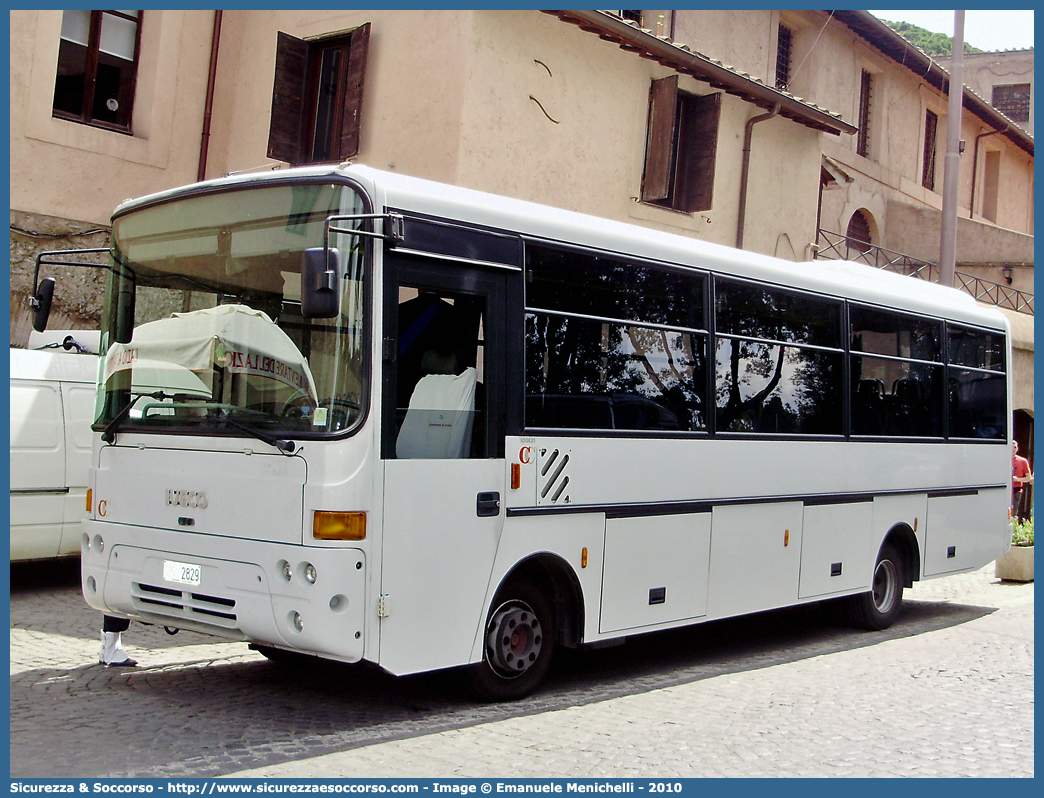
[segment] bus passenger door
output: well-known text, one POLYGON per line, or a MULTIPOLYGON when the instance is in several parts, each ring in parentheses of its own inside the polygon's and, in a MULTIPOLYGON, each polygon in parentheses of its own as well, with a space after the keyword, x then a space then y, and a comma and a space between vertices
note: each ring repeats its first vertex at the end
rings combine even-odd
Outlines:
POLYGON ((384 465, 384 509, 381 586, 380 665, 393 673, 400 674, 464 664, 472 651, 504 516, 501 504, 505 490, 505 302, 506 284, 512 273, 389 253, 386 263, 384 303, 381 454, 384 465))

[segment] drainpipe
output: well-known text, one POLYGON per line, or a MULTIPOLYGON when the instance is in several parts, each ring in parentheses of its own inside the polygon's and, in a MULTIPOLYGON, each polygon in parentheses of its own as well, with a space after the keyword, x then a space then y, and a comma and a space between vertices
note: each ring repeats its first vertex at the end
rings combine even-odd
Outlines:
POLYGON ((1010 129, 1010 125, 1006 125, 1001 129, 979 134, 975 140, 973 155, 973 176, 971 192, 971 198, 969 211, 971 216, 974 217, 974 202, 977 179, 977 165, 980 142, 981 139, 991 136, 1004 133, 1010 129))
POLYGON ((210 62, 200 154, 197 176, 197 181, 205 180, 207 163, 217 69, 220 33, 223 13, 221 10, 215 10, 214 17, 210 62))
POLYGON ((743 244, 745 221, 748 178, 749 174, 752 133, 753 126, 760 122, 766 121, 776 116, 780 110, 781 104, 777 102, 770 112, 749 119, 746 124, 742 160, 738 220, 737 226, 736 249, 742 249, 743 244))

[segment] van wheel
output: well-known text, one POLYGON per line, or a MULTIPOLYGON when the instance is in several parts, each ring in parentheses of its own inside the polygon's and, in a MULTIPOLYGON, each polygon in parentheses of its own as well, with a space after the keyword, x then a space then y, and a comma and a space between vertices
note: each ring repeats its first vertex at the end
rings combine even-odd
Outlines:
POLYGON ((482 661, 464 669, 466 687, 472 696, 482 701, 506 701, 519 699, 531 693, 543 679, 549 668, 555 644, 554 618, 551 604, 542 591, 529 582, 521 581, 506 584, 499 592, 485 628, 482 661))
POLYGON ((892 544, 887 544, 882 547, 876 563, 870 591, 853 597, 850 609, 850 615, 854 624, 862 628, 875 631, 889 628, 897 618, 901 608, 905 579, 905 565, 897 549, 892 544))

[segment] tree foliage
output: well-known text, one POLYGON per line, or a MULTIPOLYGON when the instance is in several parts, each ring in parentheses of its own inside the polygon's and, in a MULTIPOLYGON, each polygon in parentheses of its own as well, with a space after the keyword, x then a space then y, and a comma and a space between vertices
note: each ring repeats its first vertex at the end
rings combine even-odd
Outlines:
MULTIPOLYGON (((950 57, 952 50, 952 37, 939 33, 934 32, 906 22, 897 22, 882 20, 887 25, 910 42, 924 51, 929 55, 935 57, 950 57)), ((984 52, 965 42, 964 50, 966 54, 984 52)))

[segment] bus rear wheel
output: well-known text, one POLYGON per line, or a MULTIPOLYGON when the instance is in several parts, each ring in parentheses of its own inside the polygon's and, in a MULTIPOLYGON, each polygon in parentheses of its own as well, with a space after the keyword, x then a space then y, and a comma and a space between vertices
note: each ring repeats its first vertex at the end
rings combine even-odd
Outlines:
POLYGON ((850 609, 853 622, 863 628, 876 631, 889 628, 897 618, 901 608, 905 578, 905 564, 898 550, 892 544, 885 544, 878 555, 870 591, 853 597, 850 609))
POLYGON ((555 632, 552 605, 541 590, 529 582, 517 582, 505 585, 498 594, 485 628, 482 661, 466 668, 464 672, 466 685, 470 694, 477 699, 487 701, 508 701, 523 698, 535 689, 547 673, 555 645, 555 632))

